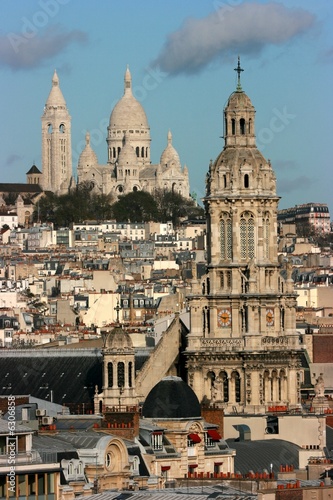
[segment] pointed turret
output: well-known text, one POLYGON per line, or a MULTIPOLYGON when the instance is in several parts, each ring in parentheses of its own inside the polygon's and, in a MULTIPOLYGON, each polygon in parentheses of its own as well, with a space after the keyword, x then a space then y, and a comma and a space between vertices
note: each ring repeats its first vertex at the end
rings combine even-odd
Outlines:
POLYGON ((66 102, 63 95, 59 85, 59 78, 55 69, 54 74, 52 80, 52 87, 50 93, 46 102, 46 107, 66 107, 66 102))

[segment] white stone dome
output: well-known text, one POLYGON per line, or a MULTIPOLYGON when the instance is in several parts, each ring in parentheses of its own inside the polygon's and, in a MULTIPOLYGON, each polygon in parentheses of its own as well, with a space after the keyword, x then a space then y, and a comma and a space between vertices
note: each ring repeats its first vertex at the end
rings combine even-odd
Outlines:
POLYGON ((181 169, 181 164, 179 156, 175 148, 173 147, 172 142, 172 135, 170 131, 168 133, 168 143, 161 156, 160 161, 160 165, 163 167, 175 166, 181 169))
POLYGON ((135 133, 136 130, 145 129, 149 129, 147 117, 143 108, 139 101, 133 96, 132 92, 131 75, 129 69, 127 68, 125 75, 124 95, 115 106, 111 114, 109 124, 112 129, 121 130, 131 130, 135 133))
POLYGON ((91 147, 90 144, 90 135, 88 132, 86 135, 86 145, 84 149, 80 155, 78 163, 78 166, 83 168, 87 166, 97 165, 98 163, 97 155, 91 147))

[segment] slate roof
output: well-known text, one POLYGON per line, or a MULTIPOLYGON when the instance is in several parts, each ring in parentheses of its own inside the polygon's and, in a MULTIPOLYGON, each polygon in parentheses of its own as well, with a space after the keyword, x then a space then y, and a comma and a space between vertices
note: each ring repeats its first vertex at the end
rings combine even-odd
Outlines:
POLYGON ((41 187, 37 184, 12 183, 0 183, 0 192, 3 193, 11 192, 20 193, 42 193, 43 191, 41 187))
POLYGON ((235 472, 239 472, 246 475, 251 470, 255 473, 257 472, 262 473, 265 469, 270 473, 270 464, 273 464, 273 471, 278 472, 281 464, 293 465, 295 469, 299 468, 298 454, 300 447, 290 442, 279 439, 262 440, 252 441, 237 441, 233 439, 228 439, 226 440, 230 448, 236 449, 235 464, 235 472))
POLYGON ((40 350, 8 351, 0 351, 0 388, 0 395, 19 394, 29 394, 38 398, 50 400, 52 390, 53 401, 58 404, 75 403, 92 403, 96 385, 102 388, 102 358, 99 350, 77 350, 73 351, 57 349, 40 350))

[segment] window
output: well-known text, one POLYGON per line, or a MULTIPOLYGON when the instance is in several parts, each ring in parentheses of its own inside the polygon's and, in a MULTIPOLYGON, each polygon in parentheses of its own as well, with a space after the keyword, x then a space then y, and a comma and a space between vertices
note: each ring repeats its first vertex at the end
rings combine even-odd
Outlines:
POLYGON ((124 362, 118 362, 117 369, 118 387, 124 387, 125 385, 125 367, 124 362))
POLYGON ((231 120, 232 128, 232 135, 235 135, 235 119, 233 119, 231 120))
POLYGON ((132 362, 129 362, 128 367, 128 381, 129 387, 132 387, 132 362))
POLYGON ((264 218, 263 219, 263 242, 264 258, 269 259, 269 243, 270 227, 270 223, 269 214, 265 214, 264 218))
POLYGON ((240 120, 240 134, 243 135, 245 134, 245 120, 246 119, 242 118, 240 120))
POLYGON ((113 387, 113 363, 109 362, 108 365, 108 387, 113 387))
POLYGON ((223 213, 221 217, 220 224, 220 252, 222 260, 231 259, 232 257, 232 228, 231 219, 228 213, 223 213))
POLYGON ((240 224, 240 255, 241 259, 253 259, 255 256, 255 248, 254 225, 254 216, 249 212, 245 212, 241 215, 240 224))
POLYGON ((244 188, 249 188, 249 176, 250 175, 246 174, 244 176, 244 188))
POLYGON ((105 465, 107 469, 109 469, 112 463, 112 456, 110 452, 108 452, 107 454, 106 452, 105 459, 105 465))
POLYGON ((151 445, 154 450, 162 450, 163 448, 163 436, 162 432, 153 432, 151 435, 151 445))

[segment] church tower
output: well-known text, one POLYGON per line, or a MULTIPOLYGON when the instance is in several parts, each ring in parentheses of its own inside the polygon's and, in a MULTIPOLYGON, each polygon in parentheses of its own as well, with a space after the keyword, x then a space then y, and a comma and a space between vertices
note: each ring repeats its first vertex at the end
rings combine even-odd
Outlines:
POLYGON ((189 300, 191 324, 187 350, 188 381, 200 400, 208 400, 224 407, 226 411, 234 410, 247 412, 262 411, 269 405, 284 405, 290 408, 297 407, 300 402, 300 386, 303 375, 300 359, 302 347, 296 332, 296 296, 293 292, 291 269, 287 268, 287 280, 282 278, 277 256, 277 210, 279 198, 276 193, 276 179, 271 165, 257 149, 255 139, 255 108, 241 86, 240 79, 242 69, 238 59, 238 86, 230 96, 224 111, 224 148, 215 161, 210 163, 206 181, 206 195, 204 199, 207 221, 207 272, 201 281, 194 280, 189 300))
POLYGON ((96 392, 95 397, 95 413, 108 412, 111 408, 125 406, 136 406, 137 400, 135 390, 135 351, 129 334, 118 325, 107 334, 105 345, 102 352, 103 358, 103 385, 101 393, 96 392))
POLYGON ((71 141, 71 118, 68 111, 65 100, 60 88, 58 75, 55 70, 52 82, 52 87, 44 108, 44 112, 41 119, 42 123, 42 189, 51 191, 59 195, 67 193, 72 181, 72 164, 71 141))

